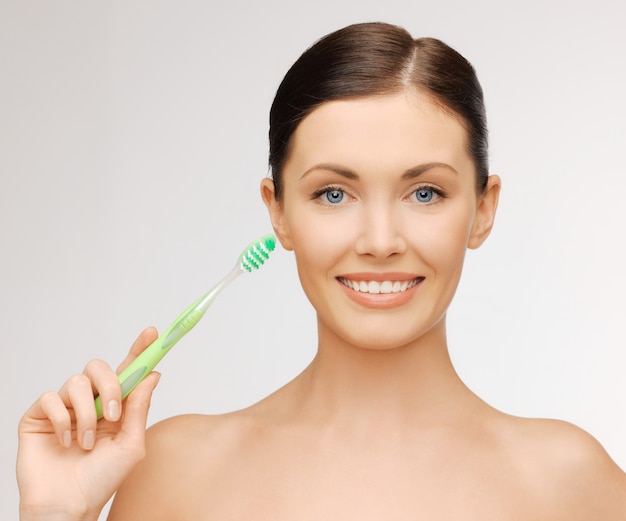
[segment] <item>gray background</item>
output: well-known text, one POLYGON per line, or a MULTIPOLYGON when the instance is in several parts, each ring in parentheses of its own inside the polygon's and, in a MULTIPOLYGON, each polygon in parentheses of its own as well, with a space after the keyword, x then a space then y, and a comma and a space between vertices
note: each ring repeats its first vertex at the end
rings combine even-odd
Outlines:
MULTIPOLYGON (((624 254, 626 93, 624 13, 618 2, 536 1, 315 1, 269 0, 262 2, 153 1, 0 1, 0 344, 2 424, 0 456, 0 519, 17 518, 17 489, 14 481, 15 433, 20 415, 41 392, 55 388, 93 357, 117 364, 140 329, 151 324, 163 329, 186 306, 226 274, 245 245, 271 229, 257 187, 267 172, 267 114, 274 93, 286 69, 313 40, 348 23, 381 20, 403 25, 416 36, 437 36, 461 51, 475 65, 484 87, 490 123, 492 170, 504 179, 501 206, 494 233, 482 249, 469 253, 464 277, 449 315, 451 352, 461 377, 485 400, 509 413, 537 417, 555 417, 574 422, 597 436, 620 466, 626 467, 626 382, 623 377, 626 278, 624 254)), ((312 358, 316 343, 313 313, 300 290, 291 254, 281 251, 258 273, 238 279, 215 304, 201 323, 159 367, 164 374, 153 401, 150 422, 185 412, 219 413, 251 404, 292 378, 312 358)))

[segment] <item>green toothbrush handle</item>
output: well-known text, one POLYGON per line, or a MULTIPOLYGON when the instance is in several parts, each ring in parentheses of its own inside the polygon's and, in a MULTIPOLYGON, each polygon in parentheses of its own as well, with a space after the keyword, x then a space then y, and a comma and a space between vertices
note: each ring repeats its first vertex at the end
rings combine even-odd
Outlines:
MULTIPOLYGON (((123 399, 152 371, 157 364, 178 341, 197 324, 216 297, 226 286, 242 273, 256 271, 269 257, 269 253, 275 249, 276 237, 271 234, 267 234, 248 246, 241 254, 231 272, 206 294, 198 299, 179 315, 169 328, 150 345, 118 376, 123 399)), ((101 398, 97 397, 94 401, 98 419, 103 417, 101 398)))
MULTIPOLYGON (((196 308, 199 301, 197 301, 181 314, 168 329, 151 344, 118 376, 118 380, 121 386, 122 392, 122 399, 126 398, 131 391, 153 370, 158 363, 177 342, 189 331, 194 327, 204 314, 204 310, 196 308)), ((102 403, 100 397, 96 397, 94 402, 98 420, 103 417, 102 403)))

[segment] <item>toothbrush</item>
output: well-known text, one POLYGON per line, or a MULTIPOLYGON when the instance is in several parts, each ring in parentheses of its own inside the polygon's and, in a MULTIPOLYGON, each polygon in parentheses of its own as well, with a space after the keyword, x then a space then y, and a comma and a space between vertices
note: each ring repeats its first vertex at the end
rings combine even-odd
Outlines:
MULTIPOLYGON (((276 239, 273 234, 267 234, 249 245, 241 254, 231 272, 207 293, 194 302, 177 317, 175 321, 118 376, 118 380, 121 386, 123 399, 152 371, 157 364, 178 341, 196 325, 219 294, 227 285, 244 272, 252 272, 258 270, 269 257, 269 253, 275 249, 276 239)), ((103 418, 101 399, 97 396, 95 403, 98 419, 103 418)))

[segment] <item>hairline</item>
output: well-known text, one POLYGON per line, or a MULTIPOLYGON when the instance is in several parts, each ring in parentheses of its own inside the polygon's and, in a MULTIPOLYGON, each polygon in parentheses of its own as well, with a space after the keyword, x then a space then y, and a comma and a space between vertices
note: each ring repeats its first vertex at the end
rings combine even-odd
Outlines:
MULTIPOLYGON (((335 101, 352 101, 376 98, 385 98, 403 93, 423 96, 435 106, 454 119, 463 127, 466 151, 472 160, 476 182, 476 191, 479 196, 483 190, 479 185, 479 179, 478 166, 471 149, 471 130, 467 119, 447 104, 443 102, 441 98, 427 88, 411 84, 410 75, 414 67, 414 59, 411 59, 407 67, 404 71, 397 87, 367 94, 350 96, 342 96, 325 100, 309 108, 297 122, 285 146, 283 160, 279 167, 281 178, 286 164, 289 160, 293 150, 294 137, 301 123, 318 108, 335 101)), ((282 190, 274 190, 276 201, 282 201, 282 190)), ((271 179, 276 182, 272 174, 271 179)))

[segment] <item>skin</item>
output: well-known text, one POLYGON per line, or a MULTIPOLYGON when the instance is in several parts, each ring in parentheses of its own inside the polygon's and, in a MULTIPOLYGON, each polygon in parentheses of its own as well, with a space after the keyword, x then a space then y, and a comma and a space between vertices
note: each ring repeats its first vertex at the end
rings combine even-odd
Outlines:
MULTIPOLYGON (((195 519, 317 520, 321 519, 556 520, 622 520, 626 518, 626 477, 590 435, 564 422, 515 418, 493 409, 468 390, 454 370, 448 354, 444 319, 461 274, 465 250, 481 246, 493 226, 501 180, 491 175, 485 193, 476 194, 474 165, 467 151, 465 130, 459 121, 423 95, 405 91, 394 95, 325 103, 305 118, 296 131, 284 172, 284 196, 277 202, 272 181, 265 179, 260 187, 275 231, 284 248, 294 251, 302 286, 318 314, 318 352, 311 365, 283 388, 247 409, 220 416, 186 415, 161 422, 147 431, 146 458, 130 471, 111 461, 96 469, 87 459, 104 453, 106 445, 61 447, 67 423, 41 412, 48 400, 54 401, 59 417, 68 407, 76 409, 75 430, 79 439, 96 424, 88 416, 86 404, 92 404, 91 389, 78 392, 79 382, 70 380, 58 395, 38 400, 19 427, 22 458, 48 456, 45 472, 61 466, 81 491, 100 473, 107 492, 123 481, 109 515, 112 521, 195 519), (341 281, 345 280, 416 281, 405 294, 357 295, 341 281), (58 453, 73 451, 92 475, 83 479, 58 453), (35 446, 33 426, 47 432, 46 446, 35 446)), ((123 422, 107 421, 108 439, 123 444, 123 431, 139 443, 127 445, 138 460, 143 454, 141 421, 144 417, 154 380, 129 397, 123 422)), ((92 519, 102 500, 94 488, 79 501, 69 492, 57 491, 55 509, 71 503, 77 519, 92 519)), ((42 506, 31 500, 47 486, 34 478, 27 461, 17 461, 23 484, 29 481, 21 519, 45 519, 28 515, 42 506)), ((91 363, 84 376, 115 401, 114 373, 91 363)), ((130 359, 147 344, 150 333, 143 335, 130 359)), ((294 348, 309 339, 294 339, 294 348)))

